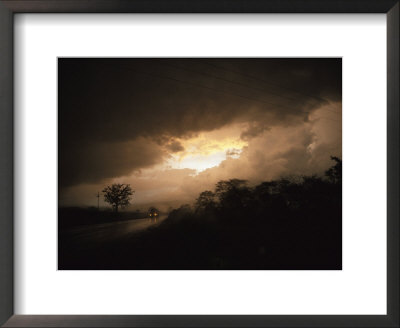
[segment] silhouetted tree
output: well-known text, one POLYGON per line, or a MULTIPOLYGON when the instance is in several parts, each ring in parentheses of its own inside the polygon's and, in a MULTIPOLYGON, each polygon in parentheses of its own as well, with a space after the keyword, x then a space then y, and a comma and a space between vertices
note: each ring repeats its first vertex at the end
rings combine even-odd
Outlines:
POLYGON ((229 180, 225 180, 219 181, 216 185, 216 187, 215 192, 220 202, 223 202, 226 197, 227 197, 229 193, 233 194, 234 193, 245 187, 247 182, 246 180, 235 179, 231 179, 229 180))
POLYGON ((212 191, 206 190, 208 191, 201 192, 199 196, 196 200, 196 209, 199 210, 211 210, 215 208, 216 207, 215 198, 216 197, 215 195, 212 191))
POLYGON ((185 204, 180 207, 171 211, 168 217, 168 221, 175 222, 183 220, 181 219, 192 218, 193 216, 193 212, 191 206, 187 204, 185 204))
POLYGON ((219 201, 218 205, 219 209, 223 211, 227 216, 234 217, 240 215, 241 211, 249 207, 252 197, 252 193, 250 189, 246 186, 247 182, 246 180, 235 179, 231 179, 226 181, 219 181, 216 185, 215 193, 219 201))
POLYGON ((104 193, 104 200, 112 206, 116 213, 118 213, 118 208, 123 208, 129 205, 131 199, 134 192, 131 188, 129 184, 113 184, 110 186, 108 186, 101 191, 104 193))
POLYGON ((335 165, 328 169, 325 173, 325 174, 331 183, 337 184, 341 184, 342 182, 342 161, 340 158, 333 156, 331 156, 331 160, 335 161, 336 163, 335 165))

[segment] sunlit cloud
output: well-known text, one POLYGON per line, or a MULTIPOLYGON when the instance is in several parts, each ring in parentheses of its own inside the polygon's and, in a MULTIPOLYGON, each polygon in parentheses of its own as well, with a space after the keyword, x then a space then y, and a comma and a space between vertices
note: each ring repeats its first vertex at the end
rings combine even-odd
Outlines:
POLYGON ((179 169, 193 169, 199 172, 217 166, 228 157, 238 158, 244 146, 247 146, 247 141, 242 140, 240 136, 243 130, 244 126, 243 124, 235 124, 235 125, 212 131, 200 133, 194 137, 187 139, 174 141, 182 145, 182 151, 171 154, 167 164, 168 167, 179 169))

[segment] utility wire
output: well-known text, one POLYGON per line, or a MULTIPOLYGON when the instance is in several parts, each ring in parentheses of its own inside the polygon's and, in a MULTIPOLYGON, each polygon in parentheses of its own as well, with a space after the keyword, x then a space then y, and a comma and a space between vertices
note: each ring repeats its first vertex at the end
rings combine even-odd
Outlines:
MULTIPOLYGON (((277 96, 291 100, 297 100, 294 98, 288 97, 277 94, 267 91, 263 88, 258 88, 249 86, 245 84, 227 79, 212 75, 207 73, 201 72, 195 70, 182 67, 171 64, 165 64, 165 66, 168 66, 176 69, 180 69, 181 70, 199 74, 210 77, 216 79, 224 81, 246 87, 247 88, 265 92, 273 94, 277 96)), ((341 122, 341 121, 319 116, 318 118, 323 119, 330 120, 336 122, 341 122)), ((330 111, 333 113, 338 114, 336 111, 330 111)), ((305 111, 302 113, 310 113, 309 111, 305 111)), ((280 106, 283 107, 283 106, 276 104, 276 106, 280 106)), ((289 107, 284 107, 287 108, 289 107)))
POLYGON ((296 101, 297 99, 295 98, 284 96, 280 94, 271 92, 272 91, 268 91, 264 88, 252 87, 243 83, 216 76, 208 73, 196 71, 196 70, 186 68, 166 63, 164 65, 172 67, 178 69, 190 72, 199 74, 230 83, 239 85, 247 88, 265 92, 276 96, 290 100, 292 100, 296 101))
MULTIPOLYGON (((158 78, 172 80, 172 81, 184 84, 202 88, 216 92, 220 92, 221 93, 231 95, 249 100, 266 104, 277 107, 279 107, 291 110, 293 109, 286 106, 277 104, 276 104, 263 100, 234 93, 229 91, 221 90, 210 87, 200 84, 192 82, 182 80, 172 77, 142 71, 131 68, 128 68, 128 69, 137 73, 147 75, 158 78)), ((302 111, 302 113, 311 113, 307 111, 306 111, 302 111)))
MULTIPOLYGON (((201 62, 205 64, 218 69, 244 76, 251 79, 255 80, 283 89, 303 95, 309 97, 314 98, 320 101, 323 101, 324 103, 329 102, 328 100, 321 97, 311 95, 303 93, 293 89, 266 81, 265 80, 258 77, 231 69, 227 69, 223 67, 210 63, 206 61, 201 62)), ((333 111, 336 113, 338 112, 333 111)))
MULTIPOLYGON (((294 98, 288 97, 267 91, 263 88, 260 88, 252 87, 243 83, 238 82, 227 79, 210 74, 202 72, 197 71, 195 70, 182 67, 171 64, 165 63, 164 66, 168 66, 177 69, 190 72, 199 74, 230 83, 235 84, 246 87, 247 88, 255 90, 260 91, 266 92, 277 96, 291 100, 297 100, 294 98)), ((339 114, 337 112, 328 108, 324 108, 327 110, 335 114, 339 114)), ((273 104, 273 105, 282 107, 287 108, 289 108, 288 107, 276 104, 273 104)), ((311 113, 308 111, 303 111, 303 113, 311 113)), ((268 103, 271 104, 273 103, 268 103)))
MULTIPOLYGON (((291 110, 293 109, 283 105, 275 104, 270 102, 255 98, 237 94, 232 92, 217 89, 200 84, 192 82, 181 80, 173 77, 156 74, 154 73, 146 72, 129 67, 125 68, 133 72, 161 79, 165 79, 184 84, 202 88, 213 91, 214 92, 218 92, 245 99, 270 105, 287 109, 291 110)), ((335 120, 323 117, 317 117, 317 119, 323 119, 330 120, 336 122, 341 122, 335 120)), ((301 111, 301 113, 310 114, 310 111, 301 111)), ((172 65, 167 64, 171 67, 172 65)))

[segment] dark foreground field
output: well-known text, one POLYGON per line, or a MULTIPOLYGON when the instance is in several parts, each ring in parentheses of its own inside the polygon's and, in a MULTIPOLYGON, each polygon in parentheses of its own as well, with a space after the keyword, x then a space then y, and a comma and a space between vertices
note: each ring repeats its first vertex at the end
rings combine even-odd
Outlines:
POLYGON ((59 269, 220 269, 341 269, 341 225, 331 212, 322 218, 312 217, 298 219, 294 217, 280 218, 280 223, 266 223, 256 219, 245 223, 237 221, 228 224, 223 220, 218 223, 191 222, 183 218, 180 223, 175 223, 168 219, 158 226, 141 232, 133 233, 118 240, 97 240, 84 244, 80 243, 72 236, 67 236, 60 235, 59 246, 59 269))
POLYGON ((156 222, 149 219, 144 219, 87 225, 84 229, 74 231, 71 227, 59 228, 59 253, 58 259, 59 269, 112 269, 116 270, 131 269, 236 269, 255 270, 259 269, 276 270, 340 270, 342 266, 342 217, 341 194, 341 161, 332 170, 328 171, 326 177, 304 177, 299 180, 281 180, 263 183, 253 188, 249 188, 244 181, 236 179, 218 182, 215 191, 206 191, 200 194, 194 207, 183 206, 156 222), (94 237, 89 237, 91 232, 94 237))

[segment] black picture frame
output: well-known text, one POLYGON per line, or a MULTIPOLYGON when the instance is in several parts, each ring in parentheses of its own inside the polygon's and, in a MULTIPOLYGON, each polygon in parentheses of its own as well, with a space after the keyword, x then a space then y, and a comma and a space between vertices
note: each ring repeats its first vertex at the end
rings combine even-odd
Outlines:
POLYGON ((399 93, 399 0, 191 0, 25 0, 0 0, 0 323, 7 327, 170 327, 399 327, 399 93), (264 316, 198 315, 191 316, 185 315, 119 315, 115 316, 107 315, 14 315, 13 278, 13 185, 14 181, 13 108, 13 18, 15 13, 385 13, 387 17, 387 315, 268 315, 264 316))

